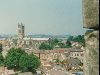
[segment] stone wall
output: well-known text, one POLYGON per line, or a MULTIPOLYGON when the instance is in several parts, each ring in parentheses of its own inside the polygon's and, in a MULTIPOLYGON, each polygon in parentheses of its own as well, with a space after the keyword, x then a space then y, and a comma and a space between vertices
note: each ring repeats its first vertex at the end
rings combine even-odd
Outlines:
POLYGON ((83 13, 84 17, 83 15, 84 22, 83 20, 84 26, 83 27, 88 29, 85 34, 85 41, 86 47, 84 59, 84 75, 99 75, 99 0, 83 0, 83 13), (91 29, 93 30, 90 30, 91 29))
POLYGON ((99 31, 98 30, 94 30, 90 32, 89 30, 88 30, 85 35, 86 45, 85 59, 84 66, 84 70, 85 74, 83 75, 99 75, 99 31))
POLYGON ((98 18, 99 14, 99 0, 83 0, 83 8, 84 12, 83 10, 84 16, 84 21, 83 19, 84 23, 84 28, 89 28, 93 29, 95 29, 93 28, 98 29, 99 25, 99 16, 98 18))

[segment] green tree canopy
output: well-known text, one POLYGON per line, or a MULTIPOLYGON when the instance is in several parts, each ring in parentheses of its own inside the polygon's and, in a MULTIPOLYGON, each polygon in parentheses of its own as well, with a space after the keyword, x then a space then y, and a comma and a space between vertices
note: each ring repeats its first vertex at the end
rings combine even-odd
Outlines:
POLYGON ((51 44, 47 43, 43 43, 45 42, 41 43, 41 45, 39 47, 40 50, 52 50, 53 48, 53 47, 51 44))
POLYGON ((54 46, 58 45, 59 41, 56 37, 55 39, 51 39, 49 42, 49 44, 53 45, 54 46))
POLYGON ((11 48, 8 52, 7 56, 6 57, 5 63, 7 67, 7 68, 12 69, 24 71, 28 71, 32 72, 33 71, 39 67, 41 63, 39 58, 36 56, 32 54, 28 55, 28 53, 26 53, 23 49, 19 48, 11 48))
POLYGON ((22 55, 19 61, 19 66, 22 71, 33 71, 39 67, 41 63, 39 58, 36 56, 32 54, 29 55, 27 54, 23 55, 22 55))
POLYGON ((66 43, 67 46, 71 46, 72 45, 70 41, 68 39, 66 43))
POLYGON ((78 42, 84 46, 85 46, 85 42, 84 35, 78 35, 76 36, 71 36, 66 40, 71 41, 78 42))
POLYGON ((84 35, 79 35, 73 38, 75 39, 72 39, 76 42, 78 42, 84 46, 85 46, 85 42, 84 35))
POLYGON ((17 49, 13 48, 9 50, 7 55, 6 58, 5 62, 7 67, 11 69, 15 69, 19 68, 19 61, 20 57, 24 54, 26 54, 25 51, 20 48, 15 48, 17 49))
POLYGON ((67 40, 69 41, 73 41, 74 36, 69 36, 67 40))
POLYGON ((2 55, 2 53, 0 53, 0 66, 4 64, 4 59, 2 55))
POLYGON ((59 42, 58 44, 60 48, 71 48, 72 46, 71 47, 71 43, 72 42, 68 41, 65 43, 59 42))
POLYGON ((2 51, 2 44, 0 44, 0 54, 2 51))

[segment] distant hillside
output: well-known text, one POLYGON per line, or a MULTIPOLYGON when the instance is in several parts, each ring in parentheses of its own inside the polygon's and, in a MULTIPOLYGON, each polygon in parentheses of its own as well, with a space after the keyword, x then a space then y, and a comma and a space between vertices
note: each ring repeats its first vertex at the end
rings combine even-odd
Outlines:
POLYGON ((6 38, 10 36, 4 35, 0 35, 0 38, 6 38))
MULTIPOLYGON (((66 39, 71 35, 52 35, 40 34, 37 34, 33 35, 26 35, 26 37, 37 38, 53 38, 62 39, 66 39)), ((5 38, 14 37, 16 35, 11 34, 5 35, 7 34, 2 34, 1 33, 0 38, 5 38)))
POLYGON ((35 35, 29 35, 26 37, 37 38, 54 38, 63 39, 61 38, 65 39, 64 38, 66 39, 70 36, 68 35, 48 35, 42 34, 39 34, 35 35))
POLYGON ((14 36, 13 34, 0 34, 0 38, 8 38, 14 36))

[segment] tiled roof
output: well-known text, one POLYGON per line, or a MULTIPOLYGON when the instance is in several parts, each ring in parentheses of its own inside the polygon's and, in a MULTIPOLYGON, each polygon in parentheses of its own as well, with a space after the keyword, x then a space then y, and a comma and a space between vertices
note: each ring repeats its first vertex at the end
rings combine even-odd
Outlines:
POLYGON ((69 51, 72 52, 83 52, 83 50, 81 49, 77 49, 73 48, 69 51))

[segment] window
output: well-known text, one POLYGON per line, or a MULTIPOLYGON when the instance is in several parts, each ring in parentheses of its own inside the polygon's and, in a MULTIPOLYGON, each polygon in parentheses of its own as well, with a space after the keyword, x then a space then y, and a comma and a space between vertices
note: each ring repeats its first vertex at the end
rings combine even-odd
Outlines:
POLYGON ((79 54, 76 55, 79 56, 79 54))
POLYGON ((76 54, 75 55, 76 57, 76 54))
POLYGON ((21 30, 19 30, 19 33, 21 33, 21 30))

